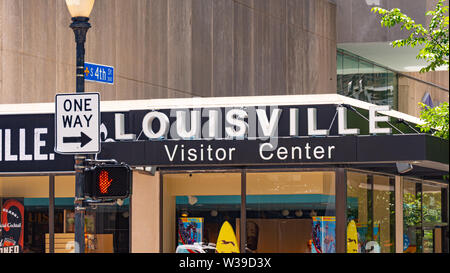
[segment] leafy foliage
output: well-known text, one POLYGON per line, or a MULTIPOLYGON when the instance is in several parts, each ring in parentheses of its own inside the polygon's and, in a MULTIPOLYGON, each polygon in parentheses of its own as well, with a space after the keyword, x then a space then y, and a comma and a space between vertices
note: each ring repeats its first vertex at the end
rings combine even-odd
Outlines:
POLYGON ((449 65, 449 27, 448 4, 444 5, 447 0, 439 0, 435 9, 426 13, 427 16, 431 16, 430 24, 426 28, 421 24, 417 24, 414 20, 405 14, 402 13, 400 9, 396 8, 389 10, 384 9, 379 7, 375 7, 370 10, 374 13, 379 13, 382 17, 381 26, 390 28, 397 25, 400 25, 401 29, 409 31, 410 35, 405 39, 397 40, 392 42, 392 47, 400 47, 407 46, 414 47, 418 45, 423 46, 418 55, 417 54, 417 59, 423 59, 427 61, 428 65, 420 70, 423 72, 434 71, 439 67, 449 65))
POLYGON ((422 125, 418 125, 421 131, 427 133, 432 131, 432 135, 446 139, 449 139, 449 102, 445 102, 440 105, 433 108, 431 108, 422 103, 418 103, 422 106, 421 114, 420 118, 426 122, 422 125))

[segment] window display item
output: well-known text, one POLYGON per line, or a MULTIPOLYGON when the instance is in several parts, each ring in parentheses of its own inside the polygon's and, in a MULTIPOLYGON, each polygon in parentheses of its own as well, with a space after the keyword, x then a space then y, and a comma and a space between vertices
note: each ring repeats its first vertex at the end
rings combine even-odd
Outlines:
POLYGON ((321 216, 319 217, 313 217, 312 239, 312 243, 311 252, 314 253, 336 253, 336 241, 335 236, 336 218, 333 216, 321 216))
POLYGON ((358 235, 356 225, 354 220, 352 220, 348 223, 347 230, 347 253, 358 253, 358 235))
POLYGON ((234 230, 230 223, 226 220, 221 227, 217 241, 216 248, 218 253, 239 253, 239 249, 234 230))

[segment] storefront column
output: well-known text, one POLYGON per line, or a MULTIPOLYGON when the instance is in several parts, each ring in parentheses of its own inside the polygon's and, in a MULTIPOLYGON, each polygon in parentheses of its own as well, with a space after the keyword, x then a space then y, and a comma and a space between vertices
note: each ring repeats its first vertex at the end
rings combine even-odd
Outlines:
POLYGON ((160 252, 160 176, 158 171, 154 176, 135 171, 133 173, 132 193, 131 212, 131 253, 156 253, 160 252))
POLYGON ((240 230, 240 251, 241 253, 245 253, 246 241, 247 232, 245 231, 247 230, 246 225, 247 220, 246 219, 246 176, 247 174, 246 169, 242 169, 241 174, 241 208, 240 215, 241 213, 240 230))
MULTIPOLYGON (((441 194, 442 217, 442 222, 448 224, 449 221, 449 188, 447 187, 442 189, 441 194)), ((445 253, 449 253, 449 229, 448 225, 447 226, 443 228, 442 239, 442 252, 445 253)))
POLYGON ((336 181, 335 185, 336 189, 336 253, 346 253, 346 246, 347 242, 346 231, 347 227, 347 213, 346 209, 347 205, 347 180, 346 169, 342 168, 337 168, 335 172, 336 177, 336 181))
POLYGON ((395 188, 394 186, 395 193, 395 252, 398 253, 403 253, 403 177, 399 176, 395 176, 395 188))
POLYGON ((50 174, 49 179, 49 220, 48 218, 49 226, 49 253, 54 253, 54 247, 55 249, 54 243, 55 241, 54 230, 55 220, 54 213, 55 205, 54 207, 55 201, 55 176, 50 174))

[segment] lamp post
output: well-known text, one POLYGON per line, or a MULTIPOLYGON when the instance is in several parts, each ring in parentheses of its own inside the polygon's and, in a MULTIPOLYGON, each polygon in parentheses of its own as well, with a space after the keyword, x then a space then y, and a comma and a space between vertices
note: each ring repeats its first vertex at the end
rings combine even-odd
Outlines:
MULTIPOLYGON (((76 49, 76 93, 84 93, 84 89, 85 85, 84 80, 84 72, 85 44, 87 31, 91 26, 89 23, 89 16, 92 10, 95 0, 66 0, 66 4, 72 17, 72 23, 70 26, 73 30, 75 35, 76 49)), ((84 213, 83 202, 84 198, 83 194, 84 178, 83 174, 85 155, 76 155, 75 160, 75 210, 75 253, 84 253, 85 246, 84 223, 84 213)))

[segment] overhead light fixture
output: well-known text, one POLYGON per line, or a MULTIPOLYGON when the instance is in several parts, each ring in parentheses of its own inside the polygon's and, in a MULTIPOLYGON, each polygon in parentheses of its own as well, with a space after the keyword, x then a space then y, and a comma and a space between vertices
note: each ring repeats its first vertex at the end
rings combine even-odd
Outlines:
POLYGON ((194 196, 188 196, 188 202, 190 205, 194 205, 198 202, 198 198, 194 196))
POLYGON ((407 173, 412 170, 413 170, 413 166, 409 163, 404 163, 398 162, 397 161, 396 166, 398 173, 403 174, 407 173))
POLYGON ((66 0, 66 4, 69 11, 72 17, 89 17, 94 5, 95 0, 66 0))
POLYGON ((295 214, 297 217, 302 217, 303 215, 303 211, 301 210, 297 210, 296 209, 295 214))

